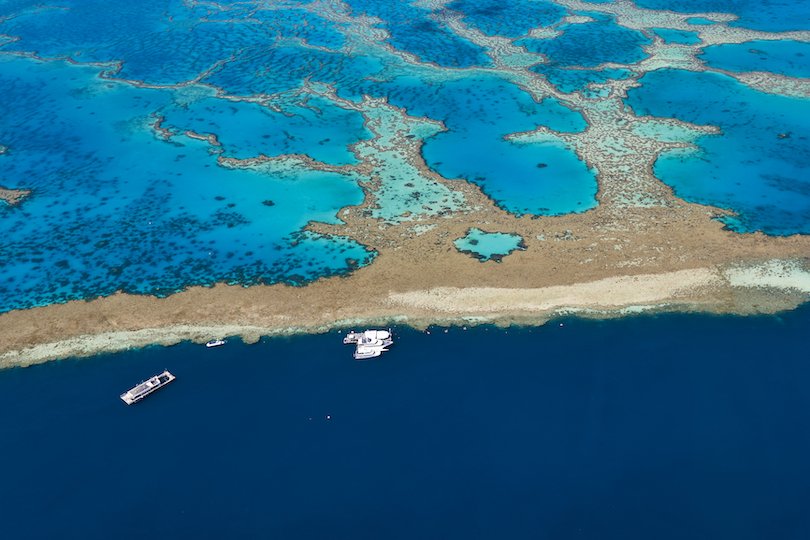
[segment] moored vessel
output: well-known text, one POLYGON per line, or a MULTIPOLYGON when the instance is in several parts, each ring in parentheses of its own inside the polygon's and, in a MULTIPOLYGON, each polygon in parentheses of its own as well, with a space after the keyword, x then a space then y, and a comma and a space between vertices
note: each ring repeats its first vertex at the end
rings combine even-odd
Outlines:
POLYGON ((393 338, 390 330, 367 330, 363 332, 350 331, 344 338, 343 344, 356 344, 356 349, 353 355, 356 360, 365 360, 377 357, 388 350, 387 347, 393 344, 393 338))
POLYGON ((140 383, 120 396, 120 397, 126 404, 130 405, 138 402, 153 392, 173 381, 176 377, 167 370, 162 373, 154 376, 140 383))
POLYGON ((206 343, 206 348, 211 348, 221 346, 225 344, 226 342, 225 340, 217 339, 210 341, 206 343))

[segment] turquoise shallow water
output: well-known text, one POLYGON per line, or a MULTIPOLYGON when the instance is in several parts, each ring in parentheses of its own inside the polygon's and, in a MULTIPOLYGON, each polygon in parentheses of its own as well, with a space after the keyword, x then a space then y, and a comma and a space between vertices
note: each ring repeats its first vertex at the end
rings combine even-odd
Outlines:
POLYGON ((580 131, 587 126, 582 116, 549 99, 538 104, 526 93, 495 78, 476 78, 445 85, 426 100, 412 103, 408 110, 416 114, 444 118, 448 130, 428 139, 423 151, 427 164, 447 178, 463 178, 481 185, 485 193, 509 211, 520 214, 559 214, 586 210, 595 206, 596 183, 594 173, 569 150, 560 145, 545 144, 519 145, 503 139, 510 133, 531 130, 543 125, 557 131, 570 132, 580 131))
POLYGON ((634 0, 635 4, 645 8, 667 10, 686 13, 709 12, 731 13, 740 17, 731 25, 759 30, 776 32, 806 29, 808 18, 810 18, 810 7, 806 2, 794 0, 634 0))
POLYGON ((500 261, 503 257, 508 255, 516 249, 525 249, 522 237, 518 234, 494 232, 487 232, 477 228, 473 228, 468 231, 467 235, 454 241, 454 244, 459 251, 466 252, 477 258, 483 262, 490 260, 500 261))
POLYGON ((696 44, 701 42, 697 32, 694 32, 664 28, 654 28, 655 33, 663 39, 665 43, 680 44, 696 44))
POLYGON ((613 80, 619 80, 629 78, 633 73, 629 70, 620 68, 592 69, 575 69, 546 66, 539 66, 534 70, 545 76, 551 84, 561 91, 568 93, 574 92, 583 91, 587 94, 587 86, 592 83, 603 83, 613 80))
POLYGON ((595 12, 581 13, 592 18, 592 22, 559 26, 562 35, 547 39, 526 38, 516 43, 525 46, 528 50, 546 55, 549 59, 551 66, 572 66, 593 67, 606 62, 625 64, 637 62, 646 57, 642 47, 652 41, 642 33, 619 25, 611 16, 595 12))
POLYGON ((489 35, 494 35, 512 37, 519 37, 536 27, 549 26, 562 20, 566 13, 563 7, 546 0, 534 0, 530 1, 516 0, 454 0, 448 7, 463 14, 465 22, 489 35))
MULTIPOLYGON (((456 0, 441 8, 428 3, 352 1, 337 7, 332 21, 329 9, 302 4, 189 3, 178 0, 149 0, 112 9, 97 0, 67 0, 52 10, 32 0, 14 0, 0 4, 0 33, 8 36, 0 47, 0 90, 13 106, 0 120, 0 185, 33 189, 33 195, 16 208, 1 207, 0 310, 126 291, 165 294, 193 284, 277 282, 304 283, 322 276, 346 273, 374 258, 364 247, 344 238, 317 237, 302 231, 310 220, 334 222, 341 208, 362 202, 361 174, 323 173, 292 161, 260 167, 225 168, 217 159, 302 154, 330 165, 350 166, 359 162, 355 151, 374 136, 358 109, 363 96, 386 99, 391 105, 442 124, 408 134, 422 140, 425 163, 445 178, 474 182, 501 207, 514 214, 559 215, 596 207, 596 173, 561 143, 513 144, 508 135, 542 127, 573 133, 587 128, 583 114, 564 105, 565 96, 531 98, 513 73, 498 72, 482 47, 455 33, 444 21, 455 16, 487 35, 505 35, 546 57, 516 55, 510 61, 532 66, 563 93, 578 92, 597 100, 587 85, 632 76, 629 68, 596 69, 605 61, 629 65, 644 59, 650 36, 622 26, 611 16, 596 12, 576 12, 594 19, 581 25, 563 21, 567 10, 549 1, 456 0), (44 63, 3 53, 23 53, 99 64, 83 68, 56 60, 44 63), (537 26, 561 32, 553 40, 526 36, 537 26), (358 39, 368 31, 355 17, 365 14, 379 42, 358 39), (187 130, 216 137, 220 146, 186 137, 187 130), (118 83, 98 77, 102 73, 131 81, 118 83), (330 90, 352 103, 329 100, 330 90), (164 133, 152 127, 162 116, 164 133)), ((682 86, 665 88, 661 73, 647 75, 627 100, 638 111, 720 126, 724 134, 701 139, 698 154, 671 153, 658 160, 656 173, 685 197, 737 210, 740 217, 726 221, 737 230, 787 234, 807 231, 806 160, 806 100, 764 96, 735 82, 696 74, 675 74, 682 86)), ((381 197, 391 197, 370 215, 385 220, 451 211, 459 201, 418 174, 392 147, 376 150, 388 161, 375 172, 386 177, 381 197)), ((736 70, 767 69, 795 76, 804 75, 804 44, 786 41, 710 47, 703 57, 710 65, 736 70)), ((757 8, 760 26, 777 29, 780 22, 801 20, 802 7, 778 1, 738 1, 723 5, 741 16, 740 25, 750 24, 757 8)), ((722 9, 718 2, 671 3, 674 10, 722 9)), ((691 41, 695 34, 657 28, 669 40, 691 41)))
POLYGON ((810 233, 810 178, 807 174, 810 164, 810 101, 758 92, 724 75, 673 70, 661 70, 645 75, 641 80, 642 86, 629 90, 628 103, 637 113, 672 117, 698 124, 717 125, 723 134, 700 138, 697 150, 681 150, 665 153, 655 164, 655 175, 674 187, 677 194, 688 199, 733 209, 739 213, 738 217, 723 218, 734 230, 745 231, 763 230, 772 234, 810 233))
MULTIPOLYGON (((33 188, 34 194, 19 208, 4 208, 0 311, 122 291, 166 294, 193 284, 277 282, 303 283, 321 276, 347 272, 373 258, 362 246, 342 238, 320 238, 300 232, 310 220, 333 222, 340 208, 363 201, 357 178, 315 171, 292 165, 229 169, 218 164, 217 157, 251 158, 261 155, 304 154, 333 166, 357 163, 350 146, 371 137, 360 114, 308 92, 308 82, 327 82, 342 96, 358 102, 362 94, 383 97, 412 114, 443 121, 448 130, 427 140, 425 157, 443 176, 478 182, 502 207, 517 213, 558 214, 594 207, 595 176, 568 148, 552 145, 513 145, 503 136, 543 125, 568 132, 586 127, 581 115, 550 99, 538 103, 512 83, 493 75, 444 76, 371 49, 336 50, 349 43, 348 23, 329 23, 318 14, 301 9, 253 10, 246 5, 193 6, 174 0, 152 0, 108 12, 96 2, 67 2, 64 9, 38 9, 34 3, 22 1, 0 5, 0 32, 20 38, 5 44, 1 52, 30 51, 47 58, 63 57, 104 64, 88 69, 7 57, 0 64, 0 85, 15 109, 0 120, 0 144, 4 145, 2 186, 33 188), (101 71, 150 85, 184 84, 184 88, 157 90, 99 80, 101 71), (188 138, 186 131, 215 136, 221 147, 188 138), (163 134, 151 127, 161 117, 163 134), (206 86, 186 84, 196 78, 206 86)), ((348 6, 357 14, 366 12, 383 18, 376 26, 392 31, 389 42, 435 64, 456 67, 490 63, 475 46, 435 25, 428 10, 403 4, 387 5, 357 1, 348 6), (386 22, 406 19, 411 26, 386 22)), ((560 14, 558 8, 538 4, 533 16, 550 22, 560 14)))
POLYGON ((587 125, 581 114, 563 106, 556 99, 548 98, 538 103, 527 92, 495 75, 471 75, 463 78, 449 77, 445 80, 415 76, 397 76, 388 81, 363 81, 342 87, 339 95, 356 99, 358 95, 384 95, 390 104, 406 109, 407 114, 441 121, 447 129, 426 139, 423 151, 426 164, 446 178, 462 178, 480 185, 485 193, 508 211, 519 214, 559 214, 586 210, 595 206, 596 183, 595 174, 566 147, 549 144, 519 145, 504 139, 506 135, 545 126, 557 131, 574 132, 583 130, 587 125))
POLYGON ((589 12, 580 14, 590 17, 594 20, 583 24, 563 24, 559 26, 560 36, 544 39, 528 38, 519 40, 516 44, 524 46, 527 50, 544 55, 549 61, 532 67, 534 71, 541 74, 563 92, 571 92, 583 90, 590 82, 598 83, 611 79, 622 79, 630 75, 629 71, 621 69, 592 69, 606 62, 613 62, 621 64, 630 64, 640 61, 646 57, 642 47, 652 41, 642 33, 618 25, 614 19, 605 14, 589 12), (589 69, 572 70, 572 67, 589 69))
POLYGON ((701 57, 709 66, 735 72, 762 71, 781 74, 792 77, 803 78, 810 78, 810 43, 799 42, 790 40, 782 41, 755 41, 738 44, 725 44, 712 46, 705 48, 701 57))
POLYGON ((300 230, 311 218, 334 223, 339 208, 362 202, 362 193, 356 182, 342 175, 297 169, 268 171, 230 169, 220 166, 207 143, 179 136, 164 142, 147 126, 155 120, 153 112, 172 105, 172 92, 135 89, 127 85, 98 80, 95 69, 0 57, 0 92, 15 106, 0 118, 0 139, 10 150, 1 156, 4 184, 29 187, 35 192, 21 207, 0 207, 0 310, 39 305, 121 291, 165 294, 190 285, 224 281, 245 283, 285 281, 299 283, 328 274, 345 272, 370 260, 371 254, 355 242, 300 234, 300 230))
POLYGON ((347 3, 354 13, 373 16, 380 19, 380 26, 390 34, 389 42, 395 47, 415 55, 421 60, 448 67, 468 67, 476 65, 486 65, 491 63, 482 48, 450 32, 444 27, 437 24, 430 16, 430 11, 410 2, 380 2, 376 0, 348 0, 347 3))
POLYGON ((305 154, 317 160, 334 165, 354 164, 358 162, 349 149, 350 145, 373 136, 364 127, 363 117, 357 112, 339 108, 331 102, 316 96, 297 96, 275 103, 276 109, 253 103, 239 102, 224 104, 221 99, 211 98, 166 107, 160 111, 165 118, 164 127, 175 128, 179 131, 191 130, 203 134, 217 134, 225 156, 243 159, 256 157, 261 154, 268 156, 276 156, 284 154, 305 154))
POLYGON ((704 17, 690 17, 686 19, 685 18, 685 22, 691 25, 700 26, 704 26, 717 24, 716 20, 704 17))

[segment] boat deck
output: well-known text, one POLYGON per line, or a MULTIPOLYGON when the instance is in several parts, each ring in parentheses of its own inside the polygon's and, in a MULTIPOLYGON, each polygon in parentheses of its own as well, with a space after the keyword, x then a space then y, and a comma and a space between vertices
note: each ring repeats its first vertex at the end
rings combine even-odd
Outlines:
POLYGON ((173 381, 176 377, 167 370, 146 380, 140 383, 120 396, 125 403, 129 405, 136 403, 158 389, 173 381))

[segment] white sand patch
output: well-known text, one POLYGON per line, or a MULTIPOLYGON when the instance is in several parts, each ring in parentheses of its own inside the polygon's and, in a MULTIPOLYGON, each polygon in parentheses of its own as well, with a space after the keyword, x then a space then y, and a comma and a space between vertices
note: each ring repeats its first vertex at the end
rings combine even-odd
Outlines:
POLYGON ((726 278, 731 286, 738 287, 766 287, 810 293, 810 272, 803 268, 801 264, 796 261, 774 259, 762 264, 751 266, 739 266, 730 268, 725 271, 726 278))
POLYGON ((666 273, 616 277, 570 285, 524 289, 481 287, 462 288, 444 287, 388 295, 389 301, 395 304, 440 312, 457 313, 494 313, 549 312, 569 308, 613 308, 635 306, 665 302, 701 287, 722 285, 722 277, 716 269, 699 268, 666 273))

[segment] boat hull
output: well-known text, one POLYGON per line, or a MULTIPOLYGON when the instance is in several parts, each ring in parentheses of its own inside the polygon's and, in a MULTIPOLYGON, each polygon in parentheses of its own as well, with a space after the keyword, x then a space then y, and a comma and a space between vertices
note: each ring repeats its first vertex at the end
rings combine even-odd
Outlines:
POLYGON ((378 357, 384 352, 388 351, 387 347, 393 344, 393 338, 390 330, 367 330, 363 332, 349 332, 343 339, 343 344, 355 344, 356 348, 353 356, 355 360, 367 360, 378 357))
POLYGON ((167 370, 162 373, 156 375, 134 387, 128 391, 120 395, 121 400, 128 405, 132 405, 139 402, 156 391, 164 387, 175 380, 176 377, 167 370))

